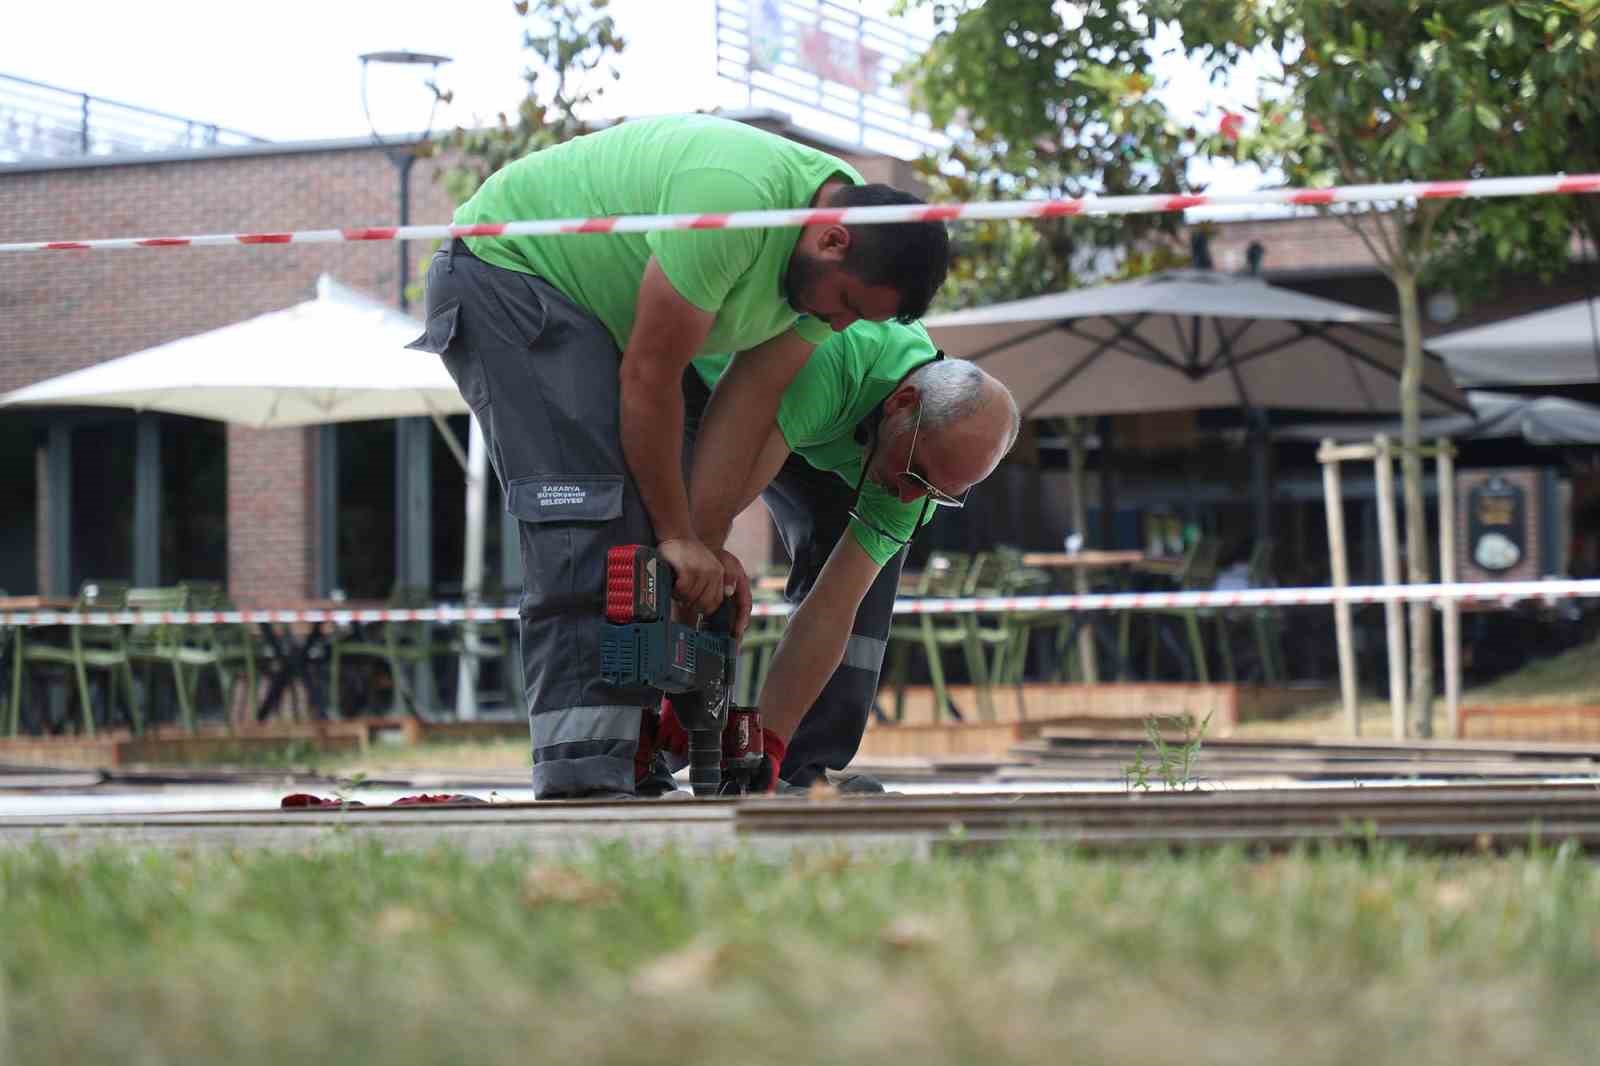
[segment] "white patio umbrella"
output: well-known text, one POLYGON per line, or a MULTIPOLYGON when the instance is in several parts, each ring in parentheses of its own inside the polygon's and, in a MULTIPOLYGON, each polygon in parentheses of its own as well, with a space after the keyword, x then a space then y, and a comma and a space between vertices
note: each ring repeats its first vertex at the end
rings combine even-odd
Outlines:
MULTIPOLYGON (((1259 278, 1198 270, 1175 270, 1123 283, 1053 294, 936 316, 924 321, 935 342, 950 354, 975 360, 1011 388, 1026 418, 1242 407, 1248 409, 1287 408, 1379 413, 1399 410, 1397 382, 1403 362, 1402 342, 1390 316, 1271 285, 1259 278)), ((1466 410, 1466 405, 1439 359, 1429 356, 1423 383, 1424 411, 1466 410)))
POLYGON ((1427 344, 1444 358, 1462 386, 1576 384, 1600 381, 1600 298, 1583 300, 1481 326, 1460 330, 1433 338, 1427 344))
POLYGON ((31 385, 0 397, 0 406, 29 404, 120 407, 192 416, 259 427, 288 427, 370 419, 459 414, 468 409, 437 356, 404 348, 422 329, 416 319, 344 286, 325 274, 318 279, 316 299, 209 331, 176 340, 31 385))
MULTIPOLYGON (((296 427, 349 421, 429 416, 467 475, 467 554, 463 584, 470 597, 481 587, 486 448, 473 419, 469 457, 444 419, 469 410, 437 355, 405 349, 423 328, 418 321, 323 274, 318 278, 315 299, 203 333, 185 337, 34 384, 0 397, 0 405, 102 406, 164 412, 264 428, 296 427)), ((473 714, 471 694, 464 684, 457 708, 467 717, 473 714)))

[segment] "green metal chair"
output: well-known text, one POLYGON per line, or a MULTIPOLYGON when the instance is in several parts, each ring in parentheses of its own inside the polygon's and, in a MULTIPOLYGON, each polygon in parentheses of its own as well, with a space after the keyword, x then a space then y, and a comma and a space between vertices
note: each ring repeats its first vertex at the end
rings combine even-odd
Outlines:
MULTIPOLYGON (((1028 660, 1033 647, 1033 634, 1040 629, 1061 630, 1072 619, 1072 612, 1060 610, 1017 611, 1010 610, 974 619, 980 641, 994 649, 988 669, 992 685, 1013 685, 1020 715, 1026 717, 1025 692, 1028 660)), ((1003 597, 1047 595, 1053 589, 1053 582, 1049 573, 1043 569, 1025 566, 1022 561, 1022 551, 1003 546, 990 554, 989 577, 980 576, 973 584, 973 595, 1003 597)))
MULTIPOLYGON (((1034 631, 1044 627, 1058 628, 1071 617, 1071 612, 1056 610, 1008 611, 999 615, 1000 631, 1004 639, 998 642, 990 672, 995 683, 1021 685, 1024 679, 1034 631)), ((1053 590, 1051 575, 1043 569, 1023 566, 1021 552, 1015 549, 1000 549, 1000 553, 1007 561, 994 588, 993 595, 1004 597, 1047 595, 1053 590)))
MULTIPOLYGON (((1019 672, 1015 667, 1019 655, 1026 659, 1026 629, 1020 616, 1013 612, 973 613, 960 616, 982 653, 991 653, 993 657, 985 661, 983 673, 984 680, 977 693, 980 715, 986 720, 994 720, 992 686, 1009 682, 1019 672)), ((1020 551, 1006 546, 974 554, 962 595, 973 597, 995 597, 1007 595, 1018 583, 1023 570, 1020 551)))
MULTIPOLYGON (((1217 625, 1225 656, 1224 662, 1229 667, 1228 680, 1235 680, 1231 650, 1232 623, 1247 619, 1250 623, 1261 680, 1268 684, 1280 683, 1287 677, 1281 635, 1281 609, 1267 606, 1224 609, 1216 613, 1217 625)), ((1267 588, 1276 585, 1272 564, 1275 542, 1269 538, 1256 542, 1247 563, 1249 588, 1267 588)))
MULTIPOLYGON (((218 622, 194 626, 190 631, 192 641, 208 646, 217 661, 224 719, 231 731, 233 724, 231 709, 234 704, 232 683, 241 676, 237 671, 241 669, 244 688, 243 705, 253 711, 256 705, 258 686, 258 660, 266 657, 258 628, 241 622, 236 623, 218 622)), ((189 610, 223 612, 236 610, 220 582, 202 581, 189 581, 182 583, 188 592, 189 610)), ((197 687, 199 675, 197 671, 191 682, 197 687)))
MULTIPOLYGON (((387 665, 391 681, 390 714, 401 715, 408 711, 421 718, 438 706, 438 694, 431 667, 435 657, 457 655, 458 646, 448 633, 441 635, 435 623, 420 621, 387 621, 377 624, 375 637, 371 627, 356 627, 330 636, 328 711, 331 717, 342 717, 344 712, 340 681, 341 665, 344 659, 364 658, 378 659, 387 665), (430 669, 422 671, 427 692, 416 694, 407 680, 407 667, 428 663, 430 669)), ((387 606, 398 609, 415 609, 431 605, 432 599, 428 590, 415 587, 398 587, 391 594, 387 606)))
MULTIPOLYGON (((1210 675, 1201 624, 1203 618, 1217 618, 1213 608, 1140 608, 1122 612, 1119 621, 1119 648, 1124 664, 1128 662, 1132 623, 1136 615, 1150 621, 1147 633, 1147 675, 1153 679, 1156 673, 1158 652, 1162 635, 1161 623, 1165 618, 1181 621, 1186 634, 1190 669, 1199 683, 1209 683, 1210 675)), ((1176 588, 1181 591, 1211 590, 1216 583, 1221 542, 1215 536, 1201 535, 1187 550, 1176 578, 1176 588)), ((1233 678, 1234 672, 1230 646, 1225 638, 1218 641, 1226 677, 1233 678)), ((1225 637, 1218 620, 1218 633, 1225 637)))
MULTIPOLYGON (((225 694, 229 688, 227 674, 211 634, 202 627, 158 621, 131 625, 125 640, 130 663, 143 663, 146 694, 154 691, 152 669, 157 665, 170 666, 174 691, 178 702, 181 722, 186 731, 193 733, 197 727, 195 698, 200 671, 208 667, 216 671, 221 689, 225 694)), ((191 609, 188 587, 180 586, 130 588, 125 603, 128 610, 153 611, 185 611, 191 609)))
MULTIPOLYGON (((752 619, 740 643, 740 660, 736 677, 736 701, 743 706, 757 705, 778 645, 787 627, 787 616, 768 616, 752 619)), ((785 602, 782 593, 768 589, 752 588, 752 596, 754 604, 780 604, 785 602)))
MULTIPOLYGON (((903 721, 904 697, 912 650, 921 650, 927 663, 934 702, 934 716, 937 721, 947 710, 958 719, 962 716, 950 699, 941 660, 944 648, 960 646, 970 675, 980 694, 980 702, 987 700, 988 672, 982 649, 968 620, 957 615, 937 615, 929 613, 915 615, 900 624, 891 624, 888 637, 889 678, 895 689, 894 721, 903 721)), ((933 552, 921 572, 913 598, 959 597, 965 594, 973 560, 965 553, 933 552)), ((991 716, 993 705, 986 705, 991 716)))
MULTIPOLYGON (((69 627, 66 644, 54 643, 37 636, 37 631, 17 626, 13 642, 13 670, 10 705, 9 736, 16 737, 20 726, 23 683, 30 664, 62 667, 71 671, 76 680, 83 734, 95 736, 96 726, 88 676, 91 670, 107 672, 106 697, 108 721, 114 712, 114 682, 120 678, 127 703, 130 722, 134 731, 143 731, 142 711, 135 690, 123 628, 116 625, 80 625, 69 627)), ((125 604, 127 585, 120 582, 94 581, 83 584, 74 606, 75 611, 121 610, 125 604)))

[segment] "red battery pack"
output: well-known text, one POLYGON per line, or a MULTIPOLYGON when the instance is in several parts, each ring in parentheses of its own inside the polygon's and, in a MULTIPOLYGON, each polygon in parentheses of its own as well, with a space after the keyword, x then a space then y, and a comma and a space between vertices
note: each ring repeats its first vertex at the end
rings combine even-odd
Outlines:
POLYGON ((671 572, 654 549, 644 545, 625 545, 608 549, 607 558, 605 613, 607 621, 617 625, 653 622, 663 617, 664 607, 671 599, 671 572))

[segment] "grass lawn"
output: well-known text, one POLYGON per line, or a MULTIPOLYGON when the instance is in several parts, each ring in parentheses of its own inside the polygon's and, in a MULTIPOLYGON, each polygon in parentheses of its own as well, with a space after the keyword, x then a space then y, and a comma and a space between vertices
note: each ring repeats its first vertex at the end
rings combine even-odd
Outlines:
POLYGON ((888 1063, 1361 1064, 1594 1063, 1600 1035, 1600 869, 1574 853, 1446 859, 1341 851, 1254 861, 1235 853, 1111 860, 1025 845, 976 857, 864 858, 817 854, 780 861, 608 849, 553 862, 510 853, 479 863, 448 849, 418 854, 336 845, 299 854, 108 851, 73 860, 43 849, 0 852, 0 1063, 458 1064, 888 1063))

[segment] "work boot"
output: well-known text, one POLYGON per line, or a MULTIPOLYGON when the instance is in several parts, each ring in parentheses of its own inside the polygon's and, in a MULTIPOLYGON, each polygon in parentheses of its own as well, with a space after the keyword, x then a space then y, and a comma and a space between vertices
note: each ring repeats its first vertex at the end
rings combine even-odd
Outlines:
POLYGON ((690 793, 680 788, 669 767, 664 753, 658 751, 654 755, 646 775, 636 783, 635 789, 637 798, 652 799, 674 799, 691 798, 690 793))
POLYGON ((816 784, 821 783, 831 787, 840 795, 866 795, 883 794, 887 792, 881 782, 869 775, 857 773, 842 773, 819 776, 810 784, 802 785, 779 780, 777 792, 781 795, 796 795, 808 793, 816 784))
POLYGON ((886 792, 884 785, 873 776, 862 773, 837 773, 829 776, 828 781, 842 794, 850 795, 881 794, 886 792))

